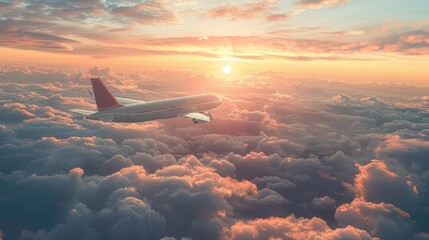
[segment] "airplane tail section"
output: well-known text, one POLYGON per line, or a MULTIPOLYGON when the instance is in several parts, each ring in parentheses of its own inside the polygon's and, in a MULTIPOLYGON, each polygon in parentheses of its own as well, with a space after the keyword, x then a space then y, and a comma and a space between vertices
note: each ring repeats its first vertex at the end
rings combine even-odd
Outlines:
POLYGON ((106 86, 101 80, 100 78, 91 78, 91 81, 98 111, 108 110, 114 108, 121 106, 117 100, 114 96, 109 90, 106 86))

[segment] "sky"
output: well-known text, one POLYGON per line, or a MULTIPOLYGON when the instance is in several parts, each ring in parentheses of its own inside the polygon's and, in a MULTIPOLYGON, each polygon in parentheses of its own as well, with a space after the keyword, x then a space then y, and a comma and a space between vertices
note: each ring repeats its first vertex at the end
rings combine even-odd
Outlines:
POLYGON ((0 1, 0 240, 143 240, 263 240, 267 239, 316 240, 429 240, 429 162, 428 1, 303 0, 283 1, 122 1, 61 0, 0 1), (195 125, 190 119, 178 118, 138 123, 113 123, 89 120, 72 113, 71 109, 96 110, 94 98, 88 92, 91 76, 100 76, 115 96, 148 101, 207 93, 217 94, 223 103, 210 111, 213 121, 195 125))
POLYGON ((313 77, 346 81, 365 82, 397 82, 419 84, 427 84, 429 73, 428 66, 429 40, 428 26, 429 2, 421 0, 381 0, 377 1, 361 0, 269 0, 240 1, 214 0, 199 1, 195 0, 176 1, 162 0, 135 1, 85 0, 72 1, 48 0, 4 1, 0 1, 0 52, 3 62, 17 62, 73 65, 85 67, 94 66, 147 71, 163 69, 194 70, 218 74, 223 64, 234 65, 236 76, 243 76, 262 71, 282 72, 290 76, 313 77))

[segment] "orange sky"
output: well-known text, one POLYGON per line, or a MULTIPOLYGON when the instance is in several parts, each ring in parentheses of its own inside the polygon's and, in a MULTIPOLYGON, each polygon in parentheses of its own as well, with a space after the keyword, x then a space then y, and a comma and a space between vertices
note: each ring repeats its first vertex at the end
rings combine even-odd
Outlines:
POLYGON ((78 3, 65 2, 61 5, 45 5, 39 8, 30 8, 35 2, 25 0, 25 4, 13 2, 3 6, 0 21, 0 54, 2 63, 25 63, 29 65, 46 64, 58 64, 85 67, 97 66, 136 71, 147 71, 163 69, 201 71, 222 75, 222 67, 227 64, 232 66, 232 77, 241 77, 261 71, 281 72, 291 76, 308 77, 349 81, 378 82, 391 82, 429 84, 429 19, 424 10, 429 10, 429 6, 416 0, 405 3, 399 0, 387 1, 383 0, 377 3, 342 0, 309 2, 305 0, 289 1, 266 0, 254 1, 181 1, 181 4, 171 1, 152 0, 148 1, 132 1, 118 5, 108 1, 94 1, 78 3))

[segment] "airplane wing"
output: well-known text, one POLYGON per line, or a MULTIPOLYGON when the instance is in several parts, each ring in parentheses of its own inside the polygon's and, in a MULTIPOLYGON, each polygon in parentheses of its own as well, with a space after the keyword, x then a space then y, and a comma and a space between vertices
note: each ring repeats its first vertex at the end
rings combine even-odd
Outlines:
POLYGON ((194 122, 195 123, 201 123, 208 122, 212 120, 210 113, 206 112, 208 113, 190 113, 183 116, 186 118, 191 118, 194 122))
POLYGON ((116 97, 116 98, 121 105, 128 105, 137 104, 144 103, 144 101, 135 100, 131 99, 123 98, 116 97))
POLYGON ((99 118, 99 119, 104 122, 112 122, 115 116, 114 114, 105 114, 97 117, 99 118))
POLYGON ((80 114, 87 116, 92 114, 95 113, 96 113, 96 111, 92 111, 79 109, 74 109, 69 111, 80 114))

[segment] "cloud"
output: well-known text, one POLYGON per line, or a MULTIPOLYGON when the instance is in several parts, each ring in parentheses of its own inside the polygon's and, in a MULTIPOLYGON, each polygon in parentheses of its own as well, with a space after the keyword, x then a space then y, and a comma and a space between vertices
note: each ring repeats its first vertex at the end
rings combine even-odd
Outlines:
MULTIPOLYGON (((152 38, 141 36, 126 46, 122 45, 121 37, 114 33, 107 33, 103 30, 92 30, 71 25, 64 26, 53 20, 35 19, 26 18, 20 19, 12 18, 7 20, 0 20, 0 26, 1 46, 11 48, 35 50, 54 53, 61 53, 99 57, 136 56, 150 55, 163 56, 192 56, 202 58, 219 59, 227 56, 238 59, 249 60, 282 59, 297 61, 328 60, 370 60, 370 58, 361 56, 364 54, 381 54, 388 58, 391 53, 407 56, 412 55, 427 55, 429 47, 427 41, 429 33, 423 30, 407 31, 394 31, 388 36, 379 37, 375 36, 360 40, 361 31, 345 31, 335 32, 330 34, 343 34, 352 38, 339 41, 333 41, 325 39, 316 39, 312 37, 272 34, 267 35, 227 36, 186 37, 152 38)), ((116 10, 107 16, 120 19, 114 21, 118 24, 132 25, 137 23, 142 24, 171 24, 178 21, 173 11, 168 9, 162 1, 148 1, 137 5, 121 6, 113 5, 107 8, 116 10)), ((270 1, 254 2, 255 10, 244 11, 239 17, 244 18, 264 17, 268 20, 282 20, 288 16, 283 14, 270 12, 270 6, 276 4, 270 1), (261 13, 255 13, 251 11, 261 11, 261 13)), ((241 8, 241 6, 231 5, 230 7, 241 8)), ((225 16, 233 18, 224 11, 225 16)))
MULTIPOLYGON (((257 18, 265 15, 269 13, 271 9, 273 9, 277 4, 277 0, 260 0, 258 1, 250 1, 242 4, 230 5, 226 5, 210 9, 207 11, 206 16, 213 18, 224 18, 232 20, 249 20, 257 18)), ((270 14, 267 16, 267 20, 274 21, 283 20, 280 15, 276 16, 270 14)))
POLYGON ((408 209, 413 206, 418 194, 417 188, 410 180, 400 176, 388 170, 386 164, 375 160, 364 166, 358 166, 360 173, 356 176, 355 185, 359 196, 368 201, 376 203, 391 203, 403 209, 408 209), (383 193, 380 195, 380 189, 383 189, 383 193), (402 194, 398 196, 398 191, 402 194))
POLYGON ((324 196, 319 198, 314 198, 311 202, 311 204, 314 208, 319 209, 324 209, 335 208, 336 202, 336 201, 328 196, 324 196))
POLYGON ((297 1, 297 4, 307 8, 314 9, 325 7, 335 7, 343 5, 348 3, 352 0, 301 0, 297 1))
POLYGON ((1 117, 2 121, 5 122, 20 122, 35 117, 34 115, 26 110, 26 106, 23 105, 18 103, 7 103, 0 106, 0 111, 2 112, 1 117))
MULTIPOLYGON (((154 25, 161 24, 171 24, 179 22, 175 12, 168 7, 166 1, 160 0, 152 0, 141 2, 142 3, 131 1, 124 5, 109 1, 92 0, 72 1, 37 1, 27 0, 19 4, 13 2, 5 2, 0 5, 2 9, 2 20, 0 20, 0 37, 3 39, 0 42, 0 47, 4 47, 60 53, 79 53, 86 48, 97 49, 98 44, 92 45, 88 41, 105 42, 100 45, 109 44, 106 42, 114 39, 106 33, 106 28, 122 28, 127 29, 136 24, 154 25)), ((108 47, 103 49, 108 52, 108 47)))
MULTIPOLYGON (((208 21, 209 25, 219 18, 234 20, 237 28, 243 29, 239 20, 252 20, 263 23, 257 25, 263 27, 272 25, 271 21, 284 21, 294 14, 285 11, 282 4, 275 0, 265 0, 247 1, 243 3, 232 3, 220 2, 219 6, 191 1, 176 3, 164 0, 132 1, 122 2, 93 0, 71 1, 40 1, 26 0, 19 4, 15 1, 3 1, 0 5, 3 17, 0 21, 0 47, 27 50, 34 50, 50 53, 73 55, 80 55, 98 58, 113 58, 125 56, 190 56, 196 59, 230 59, 259 61, 266 60, 312 61, 321 60, 340 61, 344 60, 359 61, 368 61, 376 59, 392 59, 396 57, 425 56, 429 53, 428 32, 420 22, 411 28, 389 23, 389 27, 358 29, 342 29, 338 31, 328 31, 321 26, 272 31, 268 34, 249 32, 235 32, 236 35, 226 34, 222 30, 177 36, 170 34, 168 38, 165 32, 174 31, 190 21, 208 21), (153 36, 144 35, 144 30, 156 24, 162 29, 153 36), (343 35, 344 38, 333 40, 326 38, 325 34, 343 35), (123 36, 131 34, 133 40, 125 40, 123 36)), ((310 8, 332 7, 345 4, 351 1, 339 0, 303 0, 296 3, 303 9, 296 9, 295 12, 310 8)))
POLYGON ((429 165, 427 162, 427 155, 429 152, 429 141, 426 141, 418 139, 403 139, 398 135, 390 135, 386 137, 384 142, 379 145, 376 149, 377 155, 395 159, 413 170, 419 172, 421 172, 429 170, 429 165))
POLYGON ((287 19, 288 17, 288 15, 284 14, 272 14, 267 16, 266 15, 266 20, 271 21, 282 21, 287 19))
MULTIPOLYGON (((2 98, 0 105, 0 189, 4 195, 0 205, 0 224, 5 239, 116 239, 124 236, 128 239, 241 239, 280 238, 303 239, 367 239, 389 237, 394 234, 405 239, 424 237, 428 229, 427 212, 429 177, 424 163, 426 143, 429 139, 425 123, 429 121, 424 106, 428 89, 424 86, 359 84, 290 77, 272 72, 257 73, 239 81, 224 82, 212 76, 197 72, 162 71, 141 73, 116 72, 108 67, 77 70, 54 67, 0 66, 0 86, 2 98), (189 95, 206 90, 223 94, 224 104, 212 111, 215 121, 197 126, 187 119, 166 120, 135 124, 106 123, 79 119, 68 112, 73 108, 94 109, 94 101, 87 93, 88 79, 92 73, 99 73, 117 96, 147 100, 189 95)), ((176 45, 177 39, 165 40, 161 43, 176 45)))
MULTIPOLYGON (((163 0, 151 0, 142 2, 136 1, 130 1, 127 3, 117 3, 113 1, 88 0, 76 1, 72 2, 66 1, 57 1, 53 2, 45 1, 36 1, 28 0, 21 4, 4 4, 6 7, 4 15, 5 18, 14 18, 27 20, 40 21, 46 20, 51 21, 60 20, 73 22, 74 21, 91 23, 91 19, 112 21, 129 22, 147 24, 165 24, 175 22, 177 18, 174 12, 167 7, 167 2, 163 0)), ((51 25, 55 25, 53 21, 51 25)))
POLYGON ((0 10, 5 11, 13 9, 18 7, 16 3, 14 2, 1 2, 0 5, 0 10))
POLYGON ((6 17, 11 17, 26 18, 42 20, 43 19, 52 19, 75 20, 84 20, 88 18, 95 17, 102 12, 104 6, 102 1, 97 0, 93 1, 87 1, 87 0, 71 2, 65 1, 54 1, 56 2, 42 1, 38 2, 29 0, 23 2, 26 4, 16 4, 14 9, 10 9, 14 11, 6 11, 5 14, 6 17))
MULTIPOLYGON (((169 47, 175 46, 180 47, 191 47, 194 51, 188 52, 190 55, 212 57, 218 56, 212 53, 211 49, 231 49, 228 55, 238 58, 247 59, 286 59, 300 61, 308 61, 320 59, 333 60, 348 60, 360 59, 352 57, 356 54, 369 53, 385 54, 394 53, 405 55, 425 55, 429 46, 426 42, 416 43, 410 43, 404 40, 407 36, 417 34, 428 35, 421 30, 416 32, 404 32, 397 34, 393 34, 388 37, 374 38, 362 40, 355 38, 351 40, 337 41, 324 40, 305 38, 295 38, 288 35, 287 37, 276 34, 268 37, 266 36, 209 36, 203 40, 197 37, 170 38, 141 40, 140 43, 148 46, 169 47), (314 56, 314 54, 325 54, 322 56, 314 56), (243 52, 252 52, 252 54, 243 54, 243 52), (200 50, 195 52, 195 47, 200 50), (278 52, 284 52, 282 55, 278 52)), ((350 36, 359 36, 360 32, 351 31, 341 33, 350 36)), ((153 54, 163 54, 163 51, 158 50, 158 53, 153 51, 153 54)), ((186 52, 181 53, 186 55, 186 52)))
POLYGON ((0 140, 3 140, 11 137, 15 137, 16 135, 16 133, 11 129, 1 124, 0 125, 0 131, 1 135, 0 140))
POLYGON ((372 239, 370 235, 366 232, 352 227, 340 228, 333 231, 322 219, 316 218, 309 219, 301 218, 297 218, 293 215, 286 218, 274 218, 250 220, 245 222, 244 221, 240 221, 234 224, 231 228, 232 235, 231 239, 311 239, 316 239, 320 238, 327 239, 372 239))
POLYGON ((383 239, 389 239, 393 238, 402 239, 408 239, 412 237, 412 229, 409 214, 397 208, 391 204, 381 203, 377 204, 360 200, 355 200, 351 203, 340 206, 336 211, 335 216, 341 226, 351 226, 368 231, 373 236, 383 239))
POLYGON ((144 24, 169 24, 177 22, 177 17, 174 12, 166 8, 166 1, 162 0, 150 0, 135 4, 123 6, 116 6, 116 4, 112 4, 110 11, 112 15, 118 17, 117 20, 121 21, 125 21, 138 22, 144 24))
POLYGON ((429 39, 429 32, 421 30, 417 31, 408 32, 404 33, 393 36, 388 39, 384 39, 385 43, 381 46, 384 51, 399 52, 409 55, 425 55, 428 53, 429 39))
POLYGON ((334 35, 342 35, 357 36, 364 35, 366 32, 362 30, 354 30, 352 31, 344 31, 328 32, 322 32, 322 33, 334 35))

